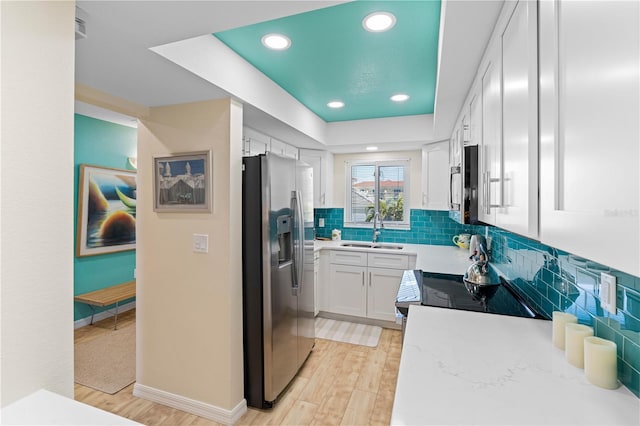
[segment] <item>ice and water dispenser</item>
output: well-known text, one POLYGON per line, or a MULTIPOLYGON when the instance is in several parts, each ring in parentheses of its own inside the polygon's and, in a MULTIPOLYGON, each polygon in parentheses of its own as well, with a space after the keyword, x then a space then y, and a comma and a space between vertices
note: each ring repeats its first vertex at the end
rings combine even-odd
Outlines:
POLYGON ((289 262, 292 260, 292 219, 291 215, 282 215, 277 217, 277 227, 278 253, 278 263, 281 264, 289 262))

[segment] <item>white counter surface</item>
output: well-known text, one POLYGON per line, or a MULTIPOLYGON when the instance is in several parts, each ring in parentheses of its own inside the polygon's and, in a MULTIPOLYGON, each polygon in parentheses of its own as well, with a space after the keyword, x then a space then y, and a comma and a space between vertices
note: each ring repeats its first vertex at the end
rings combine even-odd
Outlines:
POLYGON ((414 305, 410 307, 391 421, 393 425, 588 425, 640 425, 640 401, 624 385, 616 390, 605 390, 590 384, 586 379, 583 370, 573 367, 565 361, 564 353, 551 344, 552 321, 537 320, 414 305))
POLYGON ((41 389, 7 406, 0 411, 0 424, 7 425, 80 425, 84 426, 93 425, 142 425, 131 420, 54 393, 46 390, 41 389))
POLYGON ((455 246, 427 245, 383 242, 379 244, 398 245, 404 247, 400 250, 394 249, 379 249, 367 248, 345 247, 341 244, 358 243, 364 243, 361 241, 315 241, 315 250, 351 250, 383 253, 417 255, 415 268, 436 273, 463 274, 471 263, 469 259, 469 251, 455 246))

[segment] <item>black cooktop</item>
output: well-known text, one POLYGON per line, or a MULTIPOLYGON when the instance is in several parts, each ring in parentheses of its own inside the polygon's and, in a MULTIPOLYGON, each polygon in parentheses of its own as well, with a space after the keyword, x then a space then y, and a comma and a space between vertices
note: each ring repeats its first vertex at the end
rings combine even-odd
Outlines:
POLYGON ((458 275, 424 272, 420 270, 409 270, 404 273, 397 295, 396 306, 403 315, 407 315, 409 305, 413 304, 463 310, 532 318, 549 319, 535 311, 519 296, 507 281, 501 278, 501 284, 487 287, 480 289, 465 284, 462 275, 458 275))

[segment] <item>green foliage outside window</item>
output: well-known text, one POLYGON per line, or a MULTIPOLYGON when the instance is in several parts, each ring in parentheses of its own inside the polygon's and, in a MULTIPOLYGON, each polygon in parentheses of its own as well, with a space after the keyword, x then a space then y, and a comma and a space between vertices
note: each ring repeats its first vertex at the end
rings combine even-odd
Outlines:
MULTIPOLYGON (((399 195, 396 200, 392 199, 389 200, 379 199, 379 208, 380 218, 384 221, 402 221, 404 216, 404 204, 402 195, 399 195)), ((375 214, 375 205, 370 205, 366 207, 366 216, 365 221, 370 223, 373 219, 375 214)))

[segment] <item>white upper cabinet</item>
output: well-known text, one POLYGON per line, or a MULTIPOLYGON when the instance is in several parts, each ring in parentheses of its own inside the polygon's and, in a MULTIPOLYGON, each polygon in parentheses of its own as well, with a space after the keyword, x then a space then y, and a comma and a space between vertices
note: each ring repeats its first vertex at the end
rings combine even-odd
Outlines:
MULTIPOLYGON (((537 2, 521 0, 517 3, 501 37, 502 59, 502 156, 501 174, 492 171, 492 176, 499 178, 498 185, 490 185, 491 191, 497 197, 491 202, 501 205, 496 210, 495 224, 510 231, 533 238, 538 238, 538 128, 537 63, 537 2)), ((495 157, 499 157, 501 153, 495 152, 495 157)))
POLYGON ((468 145, 479 145, 482 137, 482 106, 481 97, 477 90, 472 90, 472 94, 470 97, 469 109, 470 111, 469 118, 469 138, 468 145))
POLYGON ((243 156, 253 156, 270 152, 285 157, 298 159, 299 155, 297 147, 291 145, 270 137, 257 131, 247 127, 243 127, 243 156))
POLYGON ((314 208, 325 208, 332 207, 333 199, 333 154, 327 151, 318 150, 300 149, 300 159, 310 165, 313 169, 314 195, 314 208))
POLYGON ((283 142, 276 139, 270 138, 270 152, 277 154, 283 157, 293 158, 298 159, 298 148, 283 142))
POLYGON ((450 206, 449 193, 449 141, 443 141, 423 146, 422 151, 422 208, 429 210, 449 210, 450 206))
POLYGON ((270 143, 270 138, 267 136, 255 131, 252 129, 245 127, 243 130, 243 156, 253 156, 265 153, 269 151, 270 143))
POLYGON ((482 134, 479 159, 480 183, 481 193, 479 199, 478 214, 479 220, 492 225, 496 225, 495 208, 501 205, 502 147, 502 138, 501 125, 502 113, 500 40, 493 39, 481 71, 482 134))
POLYGON ((640 199, 639 149, 640 85, 640 1, 597 2, 585 1, 543 1, 539 3, 540 36, 540 236, 544 243, 596 261, 640 277, 640 199))
POLYGON ((537 47, 537 3, 533 1, 506 2, 479 71, 479 94, 471 98, 471 140, 476 139, 480 147, 480 177, 479 220, 531 238, 538 238, 538 174, 537 47))

